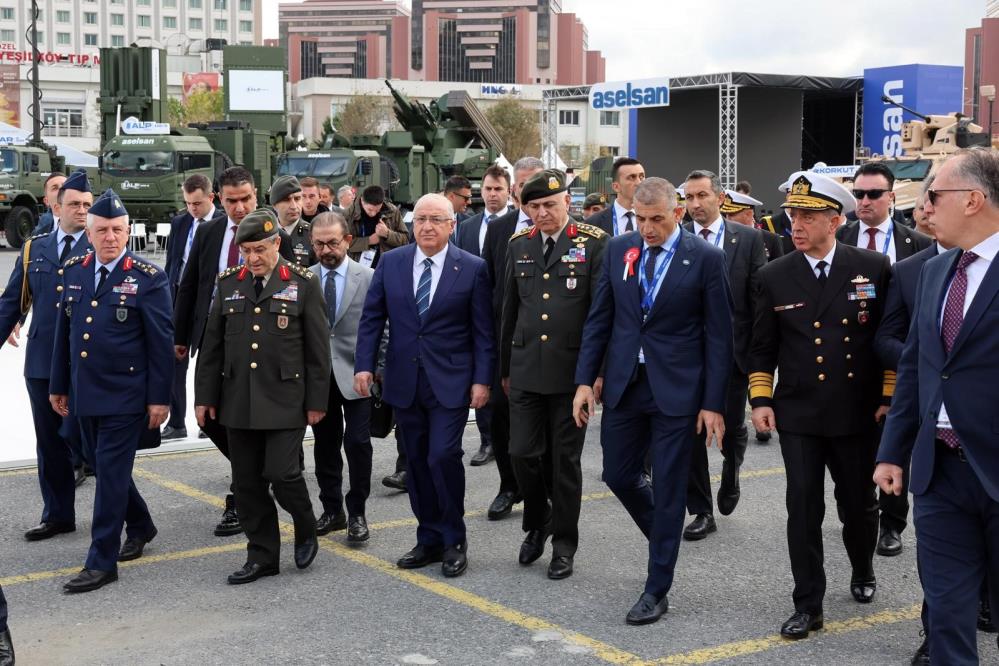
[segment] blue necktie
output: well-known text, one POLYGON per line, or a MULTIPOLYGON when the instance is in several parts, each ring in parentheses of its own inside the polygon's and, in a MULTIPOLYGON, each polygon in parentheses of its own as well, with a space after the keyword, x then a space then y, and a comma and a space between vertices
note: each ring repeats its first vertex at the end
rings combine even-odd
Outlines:
POLYGON ((416 294, 416 298, 418 313, 422 322, 426 313, 430 306, 431 285, 432 277, 432 267, 433 263, 430 258, 425 258, 423 262, 424 268, 419 281, 416 294))
POLYGON ((337 304, 335 280, 335 272, 330 270, 327 274, 326 283, 324 291, 324 295, 327 307, 327 312, 329 324, 331 328, 334 326, 337 309, 337 304))

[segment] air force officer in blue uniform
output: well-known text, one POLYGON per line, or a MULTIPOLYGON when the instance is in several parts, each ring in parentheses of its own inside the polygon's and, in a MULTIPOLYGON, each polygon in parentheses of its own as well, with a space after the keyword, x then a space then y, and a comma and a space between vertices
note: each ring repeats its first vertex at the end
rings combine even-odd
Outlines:
POLYGON ((131 479, 134 454, 145 429, 158 429, 168 416, 173 368, 173 338, 170 288, 164 271, 143 261, 125 249, 129 234, 129 217, 119 198, 110 188, 92 205, 87 220, 87 232, 95 252, 65 263, 62 300, 56 325, 50 385, 50 401, 56 412, 64 416, 71 412, 79 418, 86 454, 96 471, 97 483, 92 529, 92 542, 83 571, 63 586, 66 592, 87 592, 117 580, 117 561, 141 557, 143 546, 157 534, 144 501, 131 479), (119 554, 121 531, 127 520, 126 541, 119 554))
POLYGON ((416 203, 413 216, 415 243, 387 252, 378 263, 367 296, 358 331, 355 366, 355 391, 363 397, 369 396, 378 349, 386 319, 391 327, 385 368, 384 401, 393 406, 407 456, 408 487, 412 509, 418 521, 417 545, 397 562, 400 568, 418 568, 442 560, 442 573, 449 577, 461 575, 467 567, 465 523, 463 519, 465 483, 461 443, 469 407, 477 409, 488 403, 494 356, 491 292, 485 261, 448 243, 455 221, 450 201, 438 194, 427 194, 416 203))
POLYGON ((604 365, 601 439, 605 482, 622 502, 649 542, 648 575, 644 592, 626 617, 628 624, 646 624, 657 621, 668 608, 667 594, 671 586, 682 533, 687 481, 695 432, 706 431, 708 445, 713 437, 720 445, 725 429, 723 413, 733 356, 732 304, 724 252, 679 227, 684 208, 678 206, 674 187, 662 178, 647 178, 637 188, 634 201, 639 232, 622 234, 609 241, 603 269, 584 329, 575 380, 578 386, 572 410, 580 428, 595 411, 594 385, 604 365), (645 456, 651 448, 654 484, 650 485, 643 475, 645 456))

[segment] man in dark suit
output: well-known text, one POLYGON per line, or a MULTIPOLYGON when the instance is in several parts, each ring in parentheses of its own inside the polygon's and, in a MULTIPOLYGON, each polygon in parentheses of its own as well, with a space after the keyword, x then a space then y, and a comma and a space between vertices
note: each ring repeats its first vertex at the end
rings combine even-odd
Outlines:
MULTIPOLYGON (((508 204, 510 193, 510 176, 505 168, 494 164, 489 167, 484 174, 481 187, 481 194, 485 204, 485 210, 468 218, 458 224, 456 245, 461 249, 481 258, 484 254, 486 237, 489 225, 495 222, 509 211, 508 204)), ((470 466, 480 466, 486 464, 494 459, 490 425, 493 419, 491 405, 475 410, 477 428, 480 434, 480 448, 470 460, 470 466)))
POLYGON ((791 229, 792 223, 789 214, 786 210, 782 210, 771 215, 766 215, 762 216, 758 225, 761 231, 766 231, 778 237, 782 246, 782 256, 794 252, 795 248, 791 234, 791 229))
POLYGON ((383 255, 373 276, 358 331, 354 387, 359 396, 369 396, 379 347, 386 320, 391 328, 384 372, 385 382, 382 399, 394 407, 407 457, 407 482, 412 509, 418 521, 417 545, 397 561, 400 568, 411 569, 441 561, 444 577, 460 576, 467 568, 467 545, 464 519, 464 480, 461 441, 469 406, 476 409, 487 404, 493 371, 494 345, 487 270, 484 261, 449 244, 455 218, 449 201, 440 194, 427 194, 419 199, 414 209, 415 243, 383 255))
MULTIPOLYGON (((224 171, 219 178, 220 199, 226 214, 199 226, 194 236, 188 258, 175 297, 173 314, 176 358, 179 360, 196 354, 201 344, 218 275, 228 268, 242 263, 235 237, 238 224, 257 207, 256 186, 251 173, 245 167, 235 166, 224 171)), ((215 536, 231 536, 241 532, 232 492, 226 498, 226 504, 222 518, 214 530, 215 536)), ((201 428, 221 453, 229 459, 229 449, 226 431, 215 419, 208 418, 201 428)), ((281 231, 281 256, 290 261, 295 261, 289 237, 281 231)))
POLYGON ((798 250, 764 266, 759 272, 752 346, 750 352, 750 399, 754 426, 759 432, 777 428, 787 476, 787 540, 795 585, 793 595, 795 612, 781 627, 781 635, 793 639, 804 638, 823 625, 822 608, 826 585, 823 563, 824 478, 827 466, 834 481, 838 515, 843 525, 843 539, 852 569, 850 592, 857 603, 871 603, 877 588, 872 562, 877 535, 877 504, 874 486, 870 482, 885 391, 889 388, 872 346, 889 277, 889 263, 885 257, 835 241, 835 230, 856 203, 849 191, 836 181, 808 171, 792 173, 784 208, 792 210, 792 234, 798 250), (775 393, 773 387, 775 367, 779 378, 775 393))
POLYGON ((173 368, 171 297, 167 277, 161 269, 143 261, 127 250, 129 219, 122 202, 110 188, 88 210, 87 233, 95 252, 68 260, 64 266, 62 299, 56 321, 51 365, 50 404, 63 417, 72 412, 79 420, 87 458, 97 472, 92 528, 92 543, 83 570, 63 586, 68 594, 93 591, 118 579, 117 562, 137 559, 157 532, 145 503, 131 478, 135 453, 147 429, 159 434, 159 426, 167 419, 173 368), (126 529, 126 541, 121 545, 122 527, 126 529))
MULTIPOLYGON (((498 520, 510 515, 514 505, 522 500, 510 458, 510 415, 508 398, 502 388, 498 362, 497 364, 490 395, 490 408, 492 412, 490 431, 493 451, 500 480, 499 491, 488 508, 487 515, 490 520, 498 520)), ((518 207, 488 225, 482 257, 486 262, 492 291, 492 308, 495 325, 494 330, 495 338, 499 339, 503 302, 505 291, 505 266, 510 237, 534 223, 522 208, 518 207)), ((514 181, 511 187, 511 195, 514 201, 519 203, 518 196, 525 183, 533 176, 545 168, 541 159, 527 156, 520 159, 513 166, 514 181)))
MULTIPOLYGON (((65 174, 54 171, 48 175, 43 185, 44 195, 42 201, 48 208, 39 218, 37 225, 32 232, 32 236, 49 233, 55 230, 58 225, 60 214, 60 208, 57 202, 57 196, 67 178, 65 174)), ((85 171, 81 169, 76 172, 86 175, 85 171)))
MULTIPOLYGON (((201 174, 194 174, 186 179, 181 186, 187 210, 172 218, 170 235, 165 266, 171 288, 172 295, 175 301, 186 265, 188 261, 197 229, 206 223, 224 216, 226 212, 214 206, 214 195, 209 179, 201 174)), ((186 389, 189 355, 176 359, 171 402, 170 416, 161 436, 163 440, 182 439, 188 437, 185 423, 187 395, 186 389)))
POLYGON ((442 193, 452 205, 455 215, 456 224, 455 231, 458 225, 469 217, 467 210, 472 200, 472 185, 469 179, 460 175, 453 175, 446 180, 443 188, 442 193))
MULTIPOLYGON (((999 447, 995 434, 995 378, 999 372, 996 336, 999 308, 999 156, 986 148, 959 151, 940 167, 927 197, 926 209, 940 243, 956 246, 924 264, 916 294, 913 321, 899 364, 897 386, 878 452, 874 478, 884 493, 902 493, 904 470, 911 460, 910 489, 914 496, 914 517, 922 585, 929 615, 929 646, 934 664, 977 664, 976 602, 983 579, 999 580, 999 447)), ((992 608, 999 607, 999 588, 993 585, 990 591, 992 608)))
MULTIPOLYGON (((720 210, 726 199, 726 193, 715 173, 696 169, 689 174, 684 184, 686 208, 693 221, 683 225, 686 231, 724 251, 733 309, 734 353, 723 412, 725 420, 725 437, 721 450, 724 458, 721 481, 717 498, 719 510, 723 516, 732 513, 740 498, 739 471, 744 457, 748 439, 745 410, 748 386, 748 356, 753 330, 753 290, 757 273, 767 262, 762 237, 756 230, 739 224, 723 221, 720 210)), ((683 535, 686 540, 699 540, 717 530, 713 512, 706 442, 707 433, 702 431, 695 439, 690 466, 690 474, 687 492, 687 511, 695 518, 685 529, 683 535)))
POLYGON ((691 450, 714 438, 720 446, 727 429, 724 414, 732 369, 732 314, 725 254, 679 227, 683 208, 677 205, 674 187, 664 179, 648 178, 637 188, 634 201, 639 232, 611 239, 591 309, 584 328, 575 381, 579 384, 573 404, 574 419, 581 428, 594 412, 596 399, 592 387, 603 365, 607 365, 603 385, 604 410, 601 423, 604 478, 649 541, 648 575, 644 592, 625 619, 630 624, 651 624, 666 612, 682 530, 684 500, 691 450), (651 449, 653 460, 653 486, 643 477, 643 462, 651 449))
POLYGON ((633 231, 637 229, 634 218, 633 201, 634 191, 645 177, 645 169, 637 159, 622 157, 614 161, 611 174, 612 181, 611 186, 616 196, 613 204, 604 210, 586 219, 586 223, 601 229, 610 236, 614 236, 633 231))

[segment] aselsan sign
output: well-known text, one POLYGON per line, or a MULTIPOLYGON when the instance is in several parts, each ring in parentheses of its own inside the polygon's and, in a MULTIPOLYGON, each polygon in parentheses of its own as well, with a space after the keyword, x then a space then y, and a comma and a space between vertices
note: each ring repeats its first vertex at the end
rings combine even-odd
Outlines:
POLYGON ((602 83, 591 86, 589 97, 590 106, 595 109, 618 109, 668 106, 670 97, 669 78, 653 78, 628 81, 602 83))

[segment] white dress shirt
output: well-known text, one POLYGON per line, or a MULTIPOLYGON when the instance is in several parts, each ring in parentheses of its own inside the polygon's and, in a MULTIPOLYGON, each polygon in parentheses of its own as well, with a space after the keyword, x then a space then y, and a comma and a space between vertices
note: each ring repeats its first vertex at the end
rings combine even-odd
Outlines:
MULTIPOLYGON (((987 272, 999 251, 999 233, 995 233, 974 247, 970 251, 978 255, 978 258, 965 269, 967 277, 967 286, 963 309, 965 317, 987 272)), ((949 429, 952 427, 947 413, 945 404, 941 403, 936 427, 949 429)), ((943 316, 950 287, 948 286, 943 302, 939 324, 942 328, 943 316)))
POLYGON ((343 296, 346 284, 346 277, 348 261, 347 262, 346 257, 336 269, 330 269, 320 264, 321 278, 321 283, 325 291, 326 280, 332 276, 337 308, 334 315, 337 315, 343 307, 343 296))
POLYGON ((723 247, 724 225, 722 217, 718 217, 713 223, 706 227, 702 227, 700 224, 695 222, 693 228, 696 235, 703 240, 705 240, 700 231, 705 228, 710 231, 706 240, 717 247, 723 247))
POLYGON ((623 208, 616 199, 613 205, 614 213, 616 216, 616 222, 614 232, 615 236, 627 233, 626 228, 629 219, 627 215, 630 213, 633 230, 637 230, 637 223, 635 219, 633 210, 623 208))
POLYGON ((73 234, 68 234, 60 227, 56 226, 57 242, 56 246, 57 252, 57 256, 60 256, 64 246, 63 244, 66 236, 72 236, 73 240, 73 244, 71 249, 76 248, 81 237, 85 232, 85 228, 73 234))
POLYGON ((104 266, 107 270, 109 276, 124 255, 126 250, 124 248, 121 253, 114 259, 106 264, 102 264, 99 260, 95 261, 94 270, 94 283, 95 291, 100 280, 100 269, 104 266))
POLYGON ((491 217, 494 221, 507 212, 506 208, 495 213, 491 213, 487 210, 483 211, 478 238, 479 254, 482 254, 484 247, 484 243, 489 222, 491 217))
POLYGON ((214 204, 209 210, 207 216, 200 218, 194 218, 192 215, 192 223, 189 230, 184 249, 182 258, 180 275, 183 275, 189 256, 195 234, 198 227, 206 221, 214 218, 216 210, 214 204))
POLYGON ((413 276, 414 298, 419 287, 419 282, 425 268, 423 264, 424 260, 428 258, 432 261, 431 270, 431 283, 429 299, 429 304, 432 304, 435 292, 441 276, 443 272, 443 268, 449 245, 445 245, 445 247, 433 256, 427 257, 418 245, 415 249, 413 271, 413 276))
POLYGON ((519 212, 519 217, 517 223, 515 227, 515 233, 520 231, 532 225, 531 219, 522 208, 519 212))
POLYGON ((819 272, 817 265, 820 260, 826 262, 825 271, 826 278, 828 277, 831 269, 831 266, 836 247, 834 243, 832 248, 827 255, 821 259, 817 259, 807 254, 804 255, 809 264, 817 280, 819 277, 819 272))
POLYGON ((880 254, 883 251, 886 238, 888 238, 888 246, 887 255, 891 264, 894 264, 896 260, 896 250, 893 234, 888 235, 892 228, 892 219, 888 218, 874 228, 861 221, 858 226, 858 232, 857 247, 863 249, 867 249, 869 238, 867 230, 873 228, 878 230, 875 236, 875 247, 880 254))
MULTIPOLYGON (((224 234, 218 262, 219 272, 225 271, 228 267, 228 257, 230 244, 234 238, 237 224, 233 221, 231 217, 227 217, 227 226, 224 234)), ((243 263, 241 257, 239 263, 243 263)))

